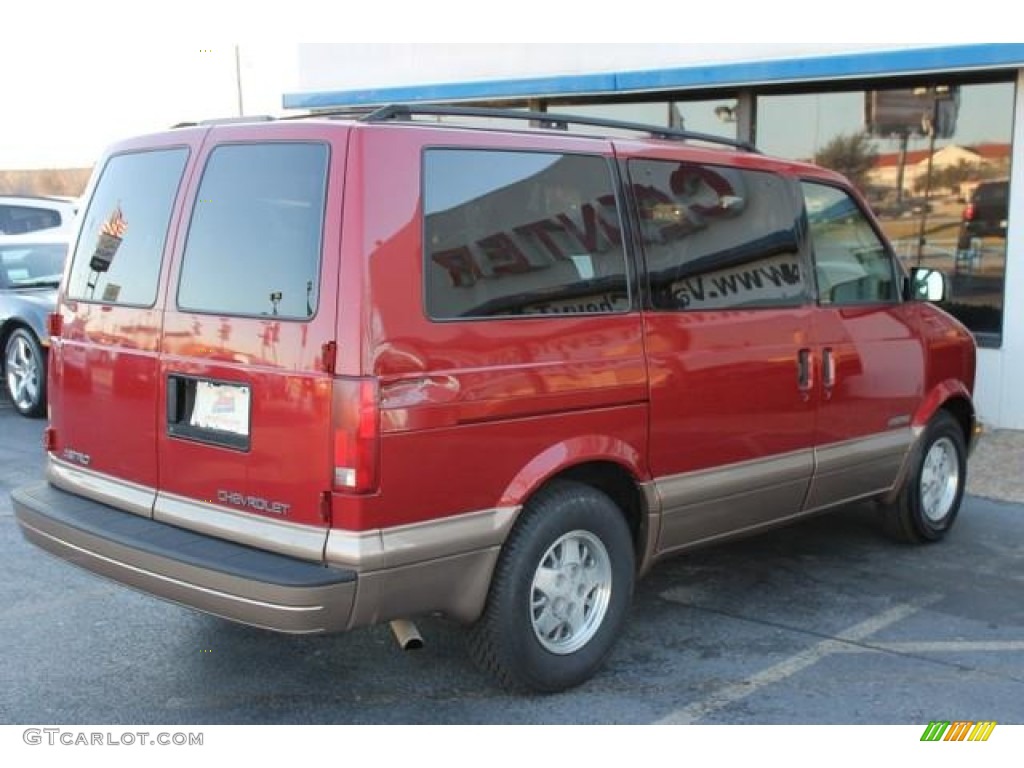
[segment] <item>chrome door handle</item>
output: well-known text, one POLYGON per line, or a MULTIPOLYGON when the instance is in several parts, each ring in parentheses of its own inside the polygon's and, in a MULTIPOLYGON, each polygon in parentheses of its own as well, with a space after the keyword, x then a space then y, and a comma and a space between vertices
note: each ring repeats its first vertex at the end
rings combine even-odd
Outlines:
POLYGON ((797 360, 798 384, 798 389, 803 393, 807 393, 813 388, 813 370, 811 350, 807 348, 799 350, 797 360))
POLYGON ((830 347, 823 350, 823 360, 822 364, 823 368, 822 374, 823 380, 823 387, 829 391, 835 386, 836 380, 836 365, 834 353, 830 347))

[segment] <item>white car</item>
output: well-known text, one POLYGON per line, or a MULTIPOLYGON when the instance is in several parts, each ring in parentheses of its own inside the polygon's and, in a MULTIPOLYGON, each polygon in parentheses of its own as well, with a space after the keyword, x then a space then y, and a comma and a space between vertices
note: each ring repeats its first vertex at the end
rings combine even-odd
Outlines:
POLYGON ((77 202, 76 198, 19 196, 0 195, 0 235, 14 235, 49 229, 66 232, 72 231, 77 210, 77 202))

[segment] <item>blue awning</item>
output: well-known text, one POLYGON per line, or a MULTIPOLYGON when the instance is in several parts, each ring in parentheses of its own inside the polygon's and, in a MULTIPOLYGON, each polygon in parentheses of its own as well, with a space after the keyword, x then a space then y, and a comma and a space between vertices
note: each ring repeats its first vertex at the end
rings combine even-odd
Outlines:
POLYGON ((347 90, 288 93, 283 96, 283 107, 289 109, 315 109, 397 103, 509 100, 532 98, 560 98, 588 95, 620 95, 645 92, 754 86, 758 85, 908 75, 928 73, 1024 67, 1024 43, 941 46, 713 64, 651 70, 433 84, 347 90))

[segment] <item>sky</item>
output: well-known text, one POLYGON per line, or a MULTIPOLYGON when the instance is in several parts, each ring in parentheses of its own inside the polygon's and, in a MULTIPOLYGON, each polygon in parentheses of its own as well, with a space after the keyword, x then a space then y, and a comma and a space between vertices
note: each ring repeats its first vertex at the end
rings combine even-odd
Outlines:
MULTIPOLYGON (((234 43, 167 43, 153 40, 97 46, 94 39, 69 40, 59 46, 57 62, 30 54, 16 45, 0 44, 0 72, 4 72, 3 100, 0 124, 0 169, 90 167, 106 146, 125 137, 165 129, 179 122, 238 115, 238 95, 234 43)), ((246 114, 282 114, 281 96, 297 84, 297 46, 283 43, 239 44, 243 107, 246 114)))
MULTIPOLYGON (((622 18, 614 25, 575 4, 553 4, 548 0, 517 0, 514 12, 463 13, 469 5, 455 0, 435 0, 431 3, 391 0, 387 3, 322 4, 303 0, 290 0, 276 16, 259 15, 258 5, 214 0, 181 0, 165 5, 107 0, 56 0, 32 4, 14 1, 6 4, 0 57, 0 169, 90 167, 108 144, 125 137, 168 128, 178 122, 236 115, 239 111, 234 50, 239 49, 245 114, 282 114, 282 94, 299 90, 297 39, 321 32, 363 43, 375 39, 395 43, 447 40, 484 46, 482 40, 572 43, 664 38, 661 42, 640 45, 680 45, 679 39, 704 37, 707 29, 723 31, 719 9, 650 0, 637 18, 622 18), (238 44, 211 40, 258 40, 238 44)), ((786 2, 800 8, 799 0, 779 0, 771 5, 744 7, 744 25, 729 23, 727 44, 698 43, 706 47, 743 45, 743 40, 844 38, 804 27, 815 23, 806 13, 786 14, 786 2)), ((914 26, 900 23, 899 11, 880 1, 892 28, 880 29, 867 10, 877 0, 861 0, 864 21, 845 20, 842 31, 853 40, 888 31, 903 39, 910 29, 930 44, 948 44, 948 30, 927 29, 914 11, 914 26)))

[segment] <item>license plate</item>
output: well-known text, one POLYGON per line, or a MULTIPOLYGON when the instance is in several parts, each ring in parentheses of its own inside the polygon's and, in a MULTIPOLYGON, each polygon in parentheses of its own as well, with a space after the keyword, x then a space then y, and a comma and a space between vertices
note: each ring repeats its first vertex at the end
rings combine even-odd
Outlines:
POLYGON ((250 390, 249 386, 197 381, 196 386, 194 406, 189 421, 190 426, 202 429, 216 430, 242 436, 249 436, 250 414, 250 390))

